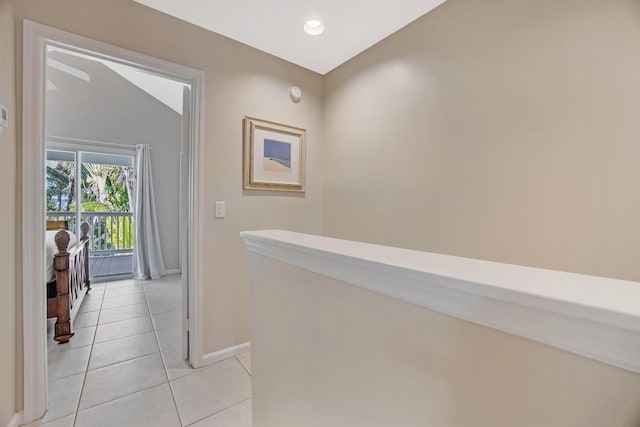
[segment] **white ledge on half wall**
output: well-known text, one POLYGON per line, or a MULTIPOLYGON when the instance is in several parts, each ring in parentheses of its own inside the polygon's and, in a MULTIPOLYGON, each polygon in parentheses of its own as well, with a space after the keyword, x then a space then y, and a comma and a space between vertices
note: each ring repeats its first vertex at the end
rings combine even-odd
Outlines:
POLYGON ((261 255, 394 298, 472 322, 531 339, 640 374, 640 283, 431 253, 277 230, 241 232, 249 252, 261 255))

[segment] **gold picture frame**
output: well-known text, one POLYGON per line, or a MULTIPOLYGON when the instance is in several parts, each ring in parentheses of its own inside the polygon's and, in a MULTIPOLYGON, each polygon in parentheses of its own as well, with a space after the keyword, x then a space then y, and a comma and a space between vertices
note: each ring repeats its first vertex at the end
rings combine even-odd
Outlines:
POLYGON ((244 189, 250 189, 305 192, 305 172, 306 168, 305 139, 306 131, 303 129, 251 117, 244 117, 244 189))

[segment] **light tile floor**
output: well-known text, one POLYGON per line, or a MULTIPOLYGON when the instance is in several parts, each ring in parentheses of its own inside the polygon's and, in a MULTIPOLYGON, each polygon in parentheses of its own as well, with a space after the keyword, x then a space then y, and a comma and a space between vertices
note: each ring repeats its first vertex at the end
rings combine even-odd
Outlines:
POLYGON ((249 353, 197 370, 192 369, 182 357, 180 318, 181 290, 179 276, 170 276, 154 281, 125 280, 96 284, 84 302, 74 324, 75 335, 68 344, 57 344, 52 338, 52 326, 48 340, 49 382, 49 409, 44 418, 28 426, 59 427, 123 427, 128 426, 149 427, 251 427, 251 366, 249 353))

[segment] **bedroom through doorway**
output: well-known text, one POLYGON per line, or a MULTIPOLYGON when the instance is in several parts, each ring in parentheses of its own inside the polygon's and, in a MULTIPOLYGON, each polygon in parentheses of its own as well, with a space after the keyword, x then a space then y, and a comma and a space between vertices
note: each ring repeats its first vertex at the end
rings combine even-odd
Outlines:
MULTIPOLYGON (((26 20, 23 24, 23 45, 22 138, 29 144, 22 144, 21 201, 23 341, 23 422, 27 424, 44 417, 49 421, 80 417, 84 411, 101 405, 94 397, 101 396, 110 400, 137 393, 151 382, 169 383, 169 374, 204 365, 201 308, 199 302, 202 294, 201 187, 202 132, 205 72, 26 20), (91 282, 81 266, 89 260, 85 252, 92 230, 87 222, 81 222, 79 242, 72 246, 66 230, 57 229, 55 262, 56 284, 54 342, 47 344, 48 304, 46 280, 45 231, 47 204, 46 174, 47 148, 69 152, 68 148, 49 144, 87 144, 91 147, 73 147, 81 152, 104 153, 103 147, 114 149, 135 146, 137 160, 143 158, 137 153, 151 151, 151 162, 157 209, 162 214, 161 199, 163 195, 179 212, 166 228, 157 214, 160 244, 151 248, 164 246, 161 231, 174 230, 169 245, 161 248, 166 275, 157 280, 125 280, 97 283, 91 282), (176 150, 163 159, 162 149, 155 145, 161 141, 166 120, 148 117, 151 103, 169 115, 178 118, 179 128, 169 146, 176 150), (178 99, 160 98, 158 94, 174 84, 183 91, 178 99), (100 96, 95 96, 101 85, 97 84, 106 73, 111 73, 111 86, 100 96), (102 387, 109 382, 109 370, 123 380, 108 392, 102 387), (180 176, 167 178, 166 164, 177 164, 180 176), (125 89, 133 90, 138 90, 138 97, 127 99, 125 89), (171 253, 175 254, 178 269, 171 271, 171 253), (73 125, 73 133, 65 133, 62 124, 73 125), (83 292, 85 296, 81 304, 75 297, 83 292), (127 328, 118 327, 120 322, 131 322, 127 328), (89 134, 92 129, 100 129, 101 135, 89 134), (113 99, 126 101, 114 106, 113 99), (151 80, 156 83, 142 87, 151 80), (75 408, 75 416, 68 411, 75 408)), ((139 235, 140 228, 134 221, 134 234, 139 235)), ((134 241, 134 256, 138 245, 134 241)))
POLYGON ((80 415, 83 410, 138 392, 160 380, 190 369, 188 333, 188 277, 182 266, 187 262, 185 222, 187 218, 191 84, 90 52, 50 43, 46 48, 44 129, 45 139, 45 198, 47 301, 47 368, 48 410, 43 420, 47 422, 80 415), (119 377, 125 369, 130 380, 118 383, 109 379, 119 377))

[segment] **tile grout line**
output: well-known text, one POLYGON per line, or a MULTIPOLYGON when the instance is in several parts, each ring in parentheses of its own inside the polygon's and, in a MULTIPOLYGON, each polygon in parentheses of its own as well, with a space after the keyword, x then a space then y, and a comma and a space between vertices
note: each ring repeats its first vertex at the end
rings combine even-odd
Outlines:
MULTIPOLYGON (((63 418, 69 417, 73 415, 74 417, 75 413, 74 411, 73 413, 69 413, 61 415, 43 422, 41 425, 45 425, 57 421, 61 420, 63 418)), ((78 375, 82 375, 85 373, 79 373, 64 377, 59 379, 63 379, 69 378, 72 376, 78 375)), ((38 420, 34 421, 35 422, 45 418, 47 414, 45 412, 45 415, 38 420)), ((34 422, 27 424, 27 426, 29 426, 34 422)), ((57 381, 58 379, 54 379, 56 380, 51 380, 53 381, 57 381)))
POLYGON ((233 404, 213 413, 195 421, 183 427, 189 427, 204 420, 214 416, 221 413, 222 412, 232 408, 253 398, 251 396, 247 398, 233 404))
MULTIPOLYGON (((184 422, 183 422, 181 413, 178 409, 178 407, 173 387, 172 381, 169 381, 169 387, 172 398, 176 412, 178 416, 178 420, 180 424, 180 426, 184 426, 184 422)), ((165 372, 168 378, 168 374, 166 370, 166 364, 165 367, 165 372)), ((164 357, 163 359, 163 365, 164 363, 164 357)))
MULTIPOLYGON (((96 344, 102 344, 114 341, 121 339, 128 338, 153 332, 155 331, 149 331, 137 333, 130 335, 113 338, 103 341, 95 342, 95 336, 97 333, 98 326, 103 326, 108 325, 119 322, 119 321, 115 322, 111 322, 100 325, 94 325, 88 326, 81 328, 75 328, 76 331, 80 329, 86 329, 94 327, 96 328, 94 335, 94 341, 90 344, 85 345, 77 347, 71 348, 68 350, 62 350, 59 352, 63 352, 81 349, 88 347, 91 347, 96 344)), ((122 321, 126 321, 140 319, 144 317, 139 317, 137 318, 127 319, 122 321)), ((80 373, 79 371, 78 373, 65 376, 60 378, 65 378, 72 375, 76 375, 80 373)), ((151 322, 151 316, 147 316, 150 318, 151 322)))
POLYGON ((153 329, 160 354, 161 359, 164 369, 172 399, 178 420, 181 426, 183 425, 182 417, 178 408, 177 402, 169 376, 167 365, 165 358, 160 347, 158 332, 153 316, 151 316, 151 308, 149 304, 149 300, 147 294, 147 289, 143 284, 143 289, 144 293, 151 319, 153 329))
MULTIPOLYGON (((149 333, 154 331, 148 331, 144 332, 136 333, 134 334, 110 339, 103 341, 93 343, 98 345, 115 341, 120 339, 129 338, 149 333)), ((141 318, 136 318, 124 320, 125 321, 132 320, 141 319, 144 317, 139 317, 141 318)), ((110 322, 112 323, 108 323, 101 325, 103 326, 112 324, 118 322, 110 322)), ((97 333, 97 328, 96 330, 96 335, 97 333)))
MULTIPOLYGON (((142 302, 133 302, 129 303, 126 303, 119 305, 111 307, 105 307, 105 309, 116 308, 122 307, 126 307, 136 305, 142 304, 142 302)), ((142 295, 140 294, 134 294, 132 295, 123 295, 126 297, 130 297, 134 295, 142 295)), ((113 298, 120 298, 118 297, 110 297, 113 298)))
MULTIPOLYGON (((105 325, 114 323, 125 320, 130 320, 142 318, 147 316, 143 315, 141 316, 131 317, 131 318, 113 321, 105 322, 101 324, 104 325, 105 325)), ((143 305, 141 302, 140 304, 136 304, 128 306, 123 306, 126 307, 132 307, 136 305, 143 305)), ((119 308, 120 307, 115 307, 117 308, 109 309, 105 309, 107 310, 111 310, 119 308)))
MULTIPOLYGON (((104 310, 110 310, 110 308, 104 308, 105 296, 109 287, 106 282, 102 289, 96 289, 97 293, 101 293, 100 300, 100 309, 92 311, 97 313, 96 325, 89 325, 78 329, 95 328, 92 339, 91 344, 74 348, 69 350, 84 349, 89 346, 89 356, 83 372, 79 372, 55 379, 54 381, 60 380, 78 375, 83 375, 82 383, 77 404, 74 413, 61 416, 46 422, 52 422, 67 417, 73 416, 73 427, 78 423, 78 416, 80 412, 118 400, 165 384, 169 384, 176 413, 181 424, 182 422, 168 372, 168 366, 163 355, 160 346, 158 335, 158 331, 154 322, 149 300, 149 292, 151 292, 146 286, 142 286, 144 298, 144 302, 139 303, 141 305, 146 303, 147 315, 152 325, 152 331, 143 332, 125 337, 119 337, 97 343, 96 340, 98 336, 98 327, 118 322, 109 322, 104 324, 100 324, 104 310), (85 390, 88 374, 89 372, 138 359, 154 355, 159 353, 162 361, 165 374, 165 381, 159 384, 154 385, 98 404, 81 409, 81 403, 85 390), (152 353, 117 362, 94 369, 89 369, 92 357, 94 356, 95 345, 109 342, 120 339, 133 337, 149 333, 154 332, 155 341, 159 351, 152 353)), ((134 317, 136 318, 122 320, 124 321, 138 319, 143 317, 134 317)), ((124 296, 138 295, 136 294, 128 294, 124 296)), ((124 306, 112 307, 117 308, 124 306)), ((160 314, 161 312, 153 314, 160 314)))
MULTIPOLYGON (((198 372, 203 372, 211 369, 224 363, 234 360, 242 367, 251 379, 251 376, 246 370, 240 361, 234 356, 227 359, 225 359, 204 367, 196 369, 191 368, 193 371, 193 373, 168 381, 173 395, 173 383, 181 380, 197 373, 198 372)), ((252 394, 251 396, 221 409, 204 417, 186 425, 183 424, 181 416, 180 418, 181 424, 184 427, 191 426, 201 421, 233 407, 252 398, 252 394)))
MULTIPOLYGON (((76 416, 79 412, 83 412, 103 405, 122 399, 147 391, 154 388, 159 387, 168 383, 163 382, 163 383, 156 384, 130 393, 125 395, 116 397, 107 401, 101 402, 97 404, 87 407, 77 411, 76 416)), ((75 421, 74 424, 75 426, 75 421)))
POLYGON ((155 352, 130 358, 131 359, 128 359, 112 363, 106 365, 91 369, 87 369, 86 373, 87 372, 90 372, 99 370, 103 368, 112 367, 119 364, 136 360, 146 357, 162 353, 160 351, 156 351, 158 352, 155 352))
POLYGON ((239 356, 234 356, 234 357, 244 370, 250 377, 252 376, 250 372, 249 371, 240 360, 238 357, 239 356))
MULTIPOLYGON (((65 375, 65 376, 52 379, 47 378, 47 383, 61 380, 71 378, 69 377, 80 375, 85 373, 86 371, 86 370, 81 372, 77 372, 69 375, 65 375)), ((81 347, 84 348, 86 347, 81 347)))
MULTIPOLYGON (((148 387, 122 396, 119 396, 113 399, 103 402, 97 404, 80 410, 79 405, 80 407, 80 401, 79 401, 75 419, 74 420, 74 426, 76 425, 77 417, 79 412, 91 409, 114 401, 116 400, 125 398, 153 388, 158 387, 164 384, 170 383, 167 376, 167 382, 165 382, 148 387)), ((113 364, 104 366, 104 367, 111 366, 115 365, 119 363, 122 363, 130 361, 157 354, 160 354, 161 359, 164 367, 164 360, 162 360, 162 356, 160 350, 159 352, 137 357, 120 362, 117 362, 113 364)), ((89 372, 88 367, 89 361, 87 365, 87 370, 85 373, 85 382, 86 380, 86 374, 89 372)), ((146 291, 145 293, 145 302, 146 300, 146 291)), ((94 371, 103 367, 92 370, 94 371)), ((165 376, 166 374, 166 367, 165 369, 165 376)), ((147 303, 147 309, 148 307, 148 301, 147 303)), ((83 390, 84 388, 84 382, 83 384, 83 390)), ((109 323, 114 323, 113 321, 109 323)), ((158 347, 159 349, 159 342, 158 347)), ((93 344, 92 349, 93 351, 93 344)), ((97 334, 97 328, 96 331, 97 334)), ((157 342, 157 336, 156 339, 157 342)))
POLYGON ((85 368, 83 381, 75 412, 72 426, 75 427, 77 420, 79 410, 86 382, 87 376, 89 369, 89 364, 91 360, 91 356, 93 352, 93 347, 94 345, 101 313, 102 313, 102 307, 104 300, 104 295, 106 292, 107 287, 105 284, 100 305, 100 310, 98 314, 98 318, 96 322, 96 329, 95 329, 88 360, 85 368))

